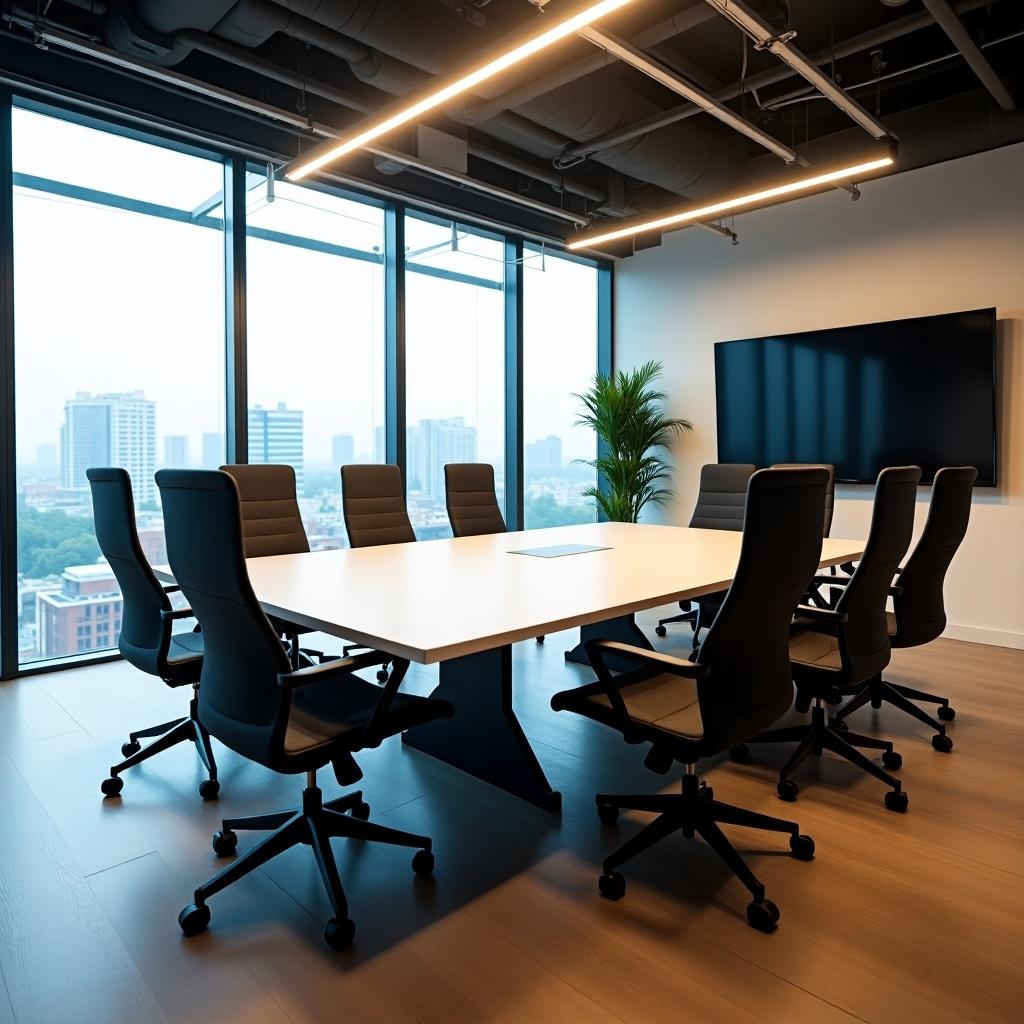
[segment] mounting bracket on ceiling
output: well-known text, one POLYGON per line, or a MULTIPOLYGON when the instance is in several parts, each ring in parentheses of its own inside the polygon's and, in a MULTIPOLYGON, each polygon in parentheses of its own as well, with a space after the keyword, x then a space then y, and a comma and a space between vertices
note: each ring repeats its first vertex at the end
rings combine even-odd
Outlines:
POLYGON ((789 30, 761 40, 755 40, 753 48, 758 51, 767 50, 771 51, 774 46, 789 43, 798 36, 797 30, 789 30))

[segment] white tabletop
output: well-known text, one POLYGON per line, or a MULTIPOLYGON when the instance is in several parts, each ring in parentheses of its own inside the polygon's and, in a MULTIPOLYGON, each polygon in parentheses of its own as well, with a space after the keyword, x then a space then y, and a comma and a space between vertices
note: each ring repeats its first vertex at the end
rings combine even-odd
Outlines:
MULTIPOLYGON (((255 594, 269 614, 421 663, 433 663, 727 588, 736 568, 742 535, 737 532, 622 523, 599 523, 514 533, 247 559, 247 566, 255 594), (545 558, 509 553, 516 550, 568 543, 603 545, 607 550, 545 558)), ((863 552, 863 540, 824 539, 821 566, 856 560, 863 552)), ((158 567, 158 576, 171 578, 167 567, 158 567)))

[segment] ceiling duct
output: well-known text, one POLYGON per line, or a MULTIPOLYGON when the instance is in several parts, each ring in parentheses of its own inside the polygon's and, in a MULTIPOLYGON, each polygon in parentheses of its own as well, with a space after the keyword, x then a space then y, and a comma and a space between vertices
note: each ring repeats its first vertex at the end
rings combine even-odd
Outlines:
MULTIPOLYGON (((411 7, 400 0, 220 0, 167 4, 157 0, 137 0, 130 11, 122 4, 111 23, 119 26, 118 38, 107 36, 112 44, 124 50, 128 28, 142 38, 148 29, 150 43, 167 47, 163 63, 182 61, 195 37, 181 36, 181 30, 195 29, 251 49, 279 32, 290 34, 345 60, 360 80, 394 96, 421 84, 426 76, 448 70, 499 39, 504 32, 491 21, 481 28, 453 15, 441 6, 425 2, 411 7)), ((478 124, 479 130, 550 159, 569 141, 582 142, 658 113, 659 107, 612 76, 570 83, 478 124)), ((746 152, 739 137, 711 135, 698 125, 678 124, 603 152, 600 162, 621 173, 685 196, 698 197, 728 189, 746 152)), ((494 99, 530 76, 530 67, 505 74, 481 87, 478 94, 485 100, 494 99)), ((138 54, 156 62, 155 54, 143 49, 138 54)))

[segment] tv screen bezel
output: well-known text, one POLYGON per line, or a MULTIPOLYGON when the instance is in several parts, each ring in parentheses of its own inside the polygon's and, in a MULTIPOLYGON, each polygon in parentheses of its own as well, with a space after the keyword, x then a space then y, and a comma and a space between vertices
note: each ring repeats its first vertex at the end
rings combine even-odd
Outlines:
MULTIPOLYGON (((719 341, 714 344, 716 421, 716 457, 719 457, 719 441, 721 425, 721 404, 719 400, 719 349, 734 344, 794 339, 810 335, 833 334, 873 327, 881 327, 899 323, 959 317, 972 314, 988 314, 991 326, 990 345, 992 364, 992 463, 993 471, 991 480, 977 479, 974 487, 997 488, 999 484, 998 391, 998 359, 997 308, 992 306, 911 317, 895 318, 883 321, 872 321, 835 327, 826 327, 793 332, 719 341)), ((847 485, 873 485, 875 480, 843 478, 837 477, 835 483, 847 485)), ((922 479, 919 486, 931 486, 933 478, 922 479)))

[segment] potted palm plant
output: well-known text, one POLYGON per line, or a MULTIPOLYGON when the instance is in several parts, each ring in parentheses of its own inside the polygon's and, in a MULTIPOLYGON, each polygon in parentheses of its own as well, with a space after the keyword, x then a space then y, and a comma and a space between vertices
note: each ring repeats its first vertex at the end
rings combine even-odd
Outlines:
POLYGON ((670 476, 669 466, 663 454, 677 434, 693 429, 689 420, 665 416, 663 406, 669 396, 654 386, 663 369, 661 362, 651 361, 629 371, 621 370, 609 376, 597 372, 589 391, 574 396, 584 404, 577 423, 594 429, 599 442, 597 459, 580 461, 595 468, 605 485, 603 489, 588 487, 583 494, 595 498, 608 521, 636 522, 647 503, 664 504, 673 494, 672 489, 662 485, 670 476))

